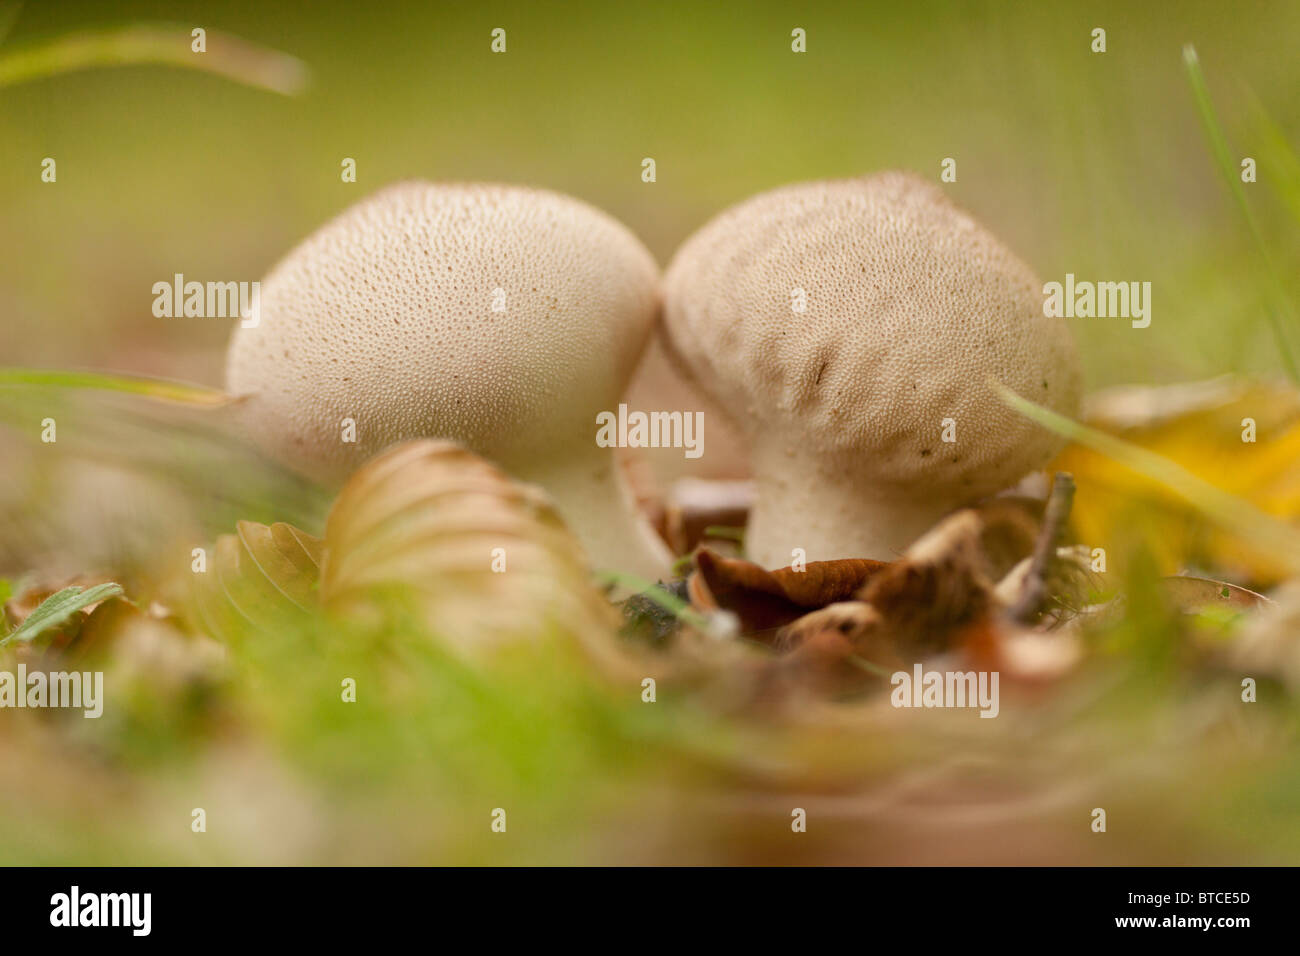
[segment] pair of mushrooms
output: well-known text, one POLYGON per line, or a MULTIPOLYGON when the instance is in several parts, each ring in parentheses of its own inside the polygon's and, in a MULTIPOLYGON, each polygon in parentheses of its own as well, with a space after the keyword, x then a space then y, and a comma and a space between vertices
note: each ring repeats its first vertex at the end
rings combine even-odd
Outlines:
POLYGON ((549 492, 596 565, 652 577, 665 575, 671 556, 636 511, 610 450, 596 446, 597 413, 616 409, 650 336, 659 332, 674 363, 731 415, 750 443, 757 495, 747 538, 750 558, 767 567, 788 566, 797 548, 808 561, 849 557, 894 558, 948 510, 1004 488, 1048 460, 1057 441, 998 402, 989 379, 1068 415, 1075 409, 1081 385, 1076 354, 1063 320, 1042 314, 1040 286, 1028 267, 934 186, 910 174, 888 173, 863 178, 794 185, 754 197, 718 215, 681 246, 663 279, 647 248, 619 222, 581 201, 551 192, 501 185, 404 183, 385 189, 342 213, 292 251, 262 283, 260 323, 236 329, 227 360, 228 388, 246 397, 247 427, 267 451, 314 478, 336 482, 392 442, 423 436, 451 438, 549 492), (355 441, 343 441, 348 420, 355 423, 355 441))

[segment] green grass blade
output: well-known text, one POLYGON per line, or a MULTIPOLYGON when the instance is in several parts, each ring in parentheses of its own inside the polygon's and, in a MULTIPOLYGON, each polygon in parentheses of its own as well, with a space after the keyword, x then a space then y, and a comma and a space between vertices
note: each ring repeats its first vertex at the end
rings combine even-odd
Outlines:
POLYGON ((1267 170, 1266 180, 1295 220, 1300 224, 1300 158, 1288 141, 1283 130, 1265 109, 1253 91, 1247 90, 1260 151, 1259 165, 1267 170))
POLYGON ((1300 571, 1300 531, 1258 509, 1252 504, 1213 485, 1168 458, 1109 434, 1074 421, 1022 397, 1000 383, 990 382, 992 386, 1006 404, 1026 417, 1053 432, 1088 448, 1126 468, 1170 490, 1194 508, 1229 531, 1267 550, 1293 570, 1300 571))
POLYGON ((1293 381, 1300 382, 1300 371, 1290 345, 1288 329, 1293 329, 1300 325, 1296 310, 1288 297, 1258 221, 1248 201, 1239 176, 1239 168, 1215 113, 1195 49, 1189 44, 1184 47, 1183 56, 1189 82, 1215 162, 1246 223, 1264 266, 1271 306, 1268 313, 1278 350, 1287 371, 1293 381))
POLYGON ((0 368, 0 386, 47 386, 65 388, 123 392, 169 402, 201 407, 219 407, 235 403, 240 399, 221 390, 199 385, 151 378, 72 370, 52 370, 13 368, 0 368))
POLYGON ((190 26, 139 24, 63 35, 0 55, 0 87, 91 68, 148 64, 174 66, 208 72, 245 85, 285 95, 297 95, 305 89, 310 74, 305 64, 295 57, 217 31, 207 30, 205 53, 193 52, 190 26))
POLYGON ((9 600, 12 596, 13 592, 11 583, 8 579, 0 578, 0 639, 9 633, 9 627, 6 615, 3 612, 3 607, 9 600))

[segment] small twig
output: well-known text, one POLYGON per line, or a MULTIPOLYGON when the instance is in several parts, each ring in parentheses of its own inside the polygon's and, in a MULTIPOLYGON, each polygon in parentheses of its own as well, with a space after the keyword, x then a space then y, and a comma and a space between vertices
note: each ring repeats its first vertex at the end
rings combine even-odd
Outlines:
POLYGON ((1020 597, 1007 613, 1012 620, 1027 624, 1032 622, 1038 613, 1046 597, 1048 568, 1056 556, 1056 547, 1070 513, 1075 487, 1072 475, 1065 472, 1057 472, 1055 477, 1044 515, 1043 524, 1036 542, 1024 588, 1020 597))

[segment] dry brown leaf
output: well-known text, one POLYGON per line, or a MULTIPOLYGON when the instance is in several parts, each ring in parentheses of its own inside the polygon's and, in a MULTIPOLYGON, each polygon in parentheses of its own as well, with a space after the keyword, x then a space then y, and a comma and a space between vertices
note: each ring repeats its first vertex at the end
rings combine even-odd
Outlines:
POLYGON ((696 568, 687 583, 692 606, 703 612, 724 609, 736 614, 740 620, 742 634, 762 636, 795 620, 810 610, 850 598, 875 574, 887 566, 885 562, 863 559, 846 559, 808 563, 802 572, 791 568, 769 571, 750 561, 725 558, 704 547, 694 555, 696 568))
POLYGON ((880 684, 880 677, 861 667, 862 644, 876 629, 878 618, 870 607, 860 602, 839 602, 810 613, 784 630, 795 629, 785 638, 798 643, 794 649, 782 658, 782 666, 788 678, 809 689, 822 694, 841 695, 860 690, 872 684, 880 684))
POLYGON ((797 648, 805 645, 819 634, 833 633, 851 642, 858 642, 870 631, 879 627, 881 620, 879 613, 868 603, 861 601, 845 601, 830 604, 825 607, 808 613, 782 628, 778 636, 777 645, 782 648, 797 648))
POLYGON ((239 521, 234 534, 220 535, 209 552, 205 572, 195 572, 188 561, 169 584, 167 595, 191 629, 228 643, 252 628, 271 635, 317 605, 316 589, 322 552, 322 540, 284 523, 265 525, 248 521, 239 521))
POLYGON ((1252 610, 1273 604, 1270 599, 1256 592, 1225 582, 1213 579, 1188 575, 1165 577, 1161 581, 1161 589, 1175 608, 1187 613, 1195 613, 1211 607, 1226 607, 1235 610, 1252 610))
POLYGON ((783 662, 790 676, 821 692, 844 693, 860 688, 880 678, 863 667, 862 662, 888 669, 898 667, 902 662, 887 641, 879 613, 870 605, 861 601, 835 602, 805 615, 778 631, 777 647, 791 650, 783 662))
POLYGON ((957 632, 994 612, 994 583, 981 544, 982 523, 976 511, 966 509, 952 514, 914 544, 901 559, 870 579, 856 596, 874 606, 881 618, 883 627, 900 657, 909 661, 952 646, 957 632))
POLYGON ((1072 669, 1081 653, 1074 635, 1039 646, 1032 641, 1042 635, 1002 620, 1003 605, 995 583, 1017 566, 1023 567, 1040 533, 1042 501, 1005 497, 953 513, 916 541, 900 559, 890 563, 862 560, 830 561, 807 565, 807 571, 768 571, 748 561, 724 558, 705 548, 695 554, 696 569, 688 581, 688 593, 696 610, 726 609, 739 616, 745 634, 762 639, 784 654, 772 661, 772 686, 786 692, 840 695, 866 689, 887 673, 938 653, 954 653, 984 668, 1008 668, 1008 677, 1026 684, 1047 683, 1072 669))
POLYGON ((364 619, 375 616, 394 595, 409 597, 436 637, 457 652, 479 660, 507 645, 539 639, 554 631, 575 639, 588 654, 613 667, 615 613, 592 585, 581 547, 541 490, 515 481, 492 464, 453 442, 423 439, 396 445, 371 459, 347 480, 327 518, 320 584, 321 603, 327 610, 364 619))

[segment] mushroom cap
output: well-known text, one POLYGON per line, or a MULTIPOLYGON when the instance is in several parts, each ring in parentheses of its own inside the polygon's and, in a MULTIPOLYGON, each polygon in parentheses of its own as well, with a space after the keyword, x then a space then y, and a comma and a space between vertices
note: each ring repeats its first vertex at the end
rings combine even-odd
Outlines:
POLYGON ((227 355, 227 387, 234 393, 248 396, 246 422, 255 439, 279 458, 320 479, 339 479, 375 452, 397 441, 417 437, 450 437, 507 466, 536 459, 553 460, 576 442, 594 444, 597 412, 613 408, 633 372, 659 310, 658 266, 639 240, 616 220, 582 201, 552 192, 510 185, 407 182, 391 186, 350 207, 291 251, 262 282, 258 326, 236 328, 227 355), (356 443, 341 441, 345 418, 356 421, 356 443))
POLYGON ((991 376, 1027 398, 1068 414, 1077 407, 1081 386, 1076 348, 1063 320, 1043 316, 1041 286, 1030 269, 936 186, 910 173, 889 172, 867 177, 792 185, 752 197, 713 218, 679 249, 665 276, 665 334, 674 354, 746 430, 759 461, 788 455, 793 478, 803 455, 850 470, 874 484, 910 493, 916 483, 958 499, 1002 489, 1048 460, 1060 442, 1004 405, 987 385, 991 376), (942 442, 943 419, 955 419, 957 443, 942 442), (792 310, 792 292, 806 293, 806 312, 792 310))

